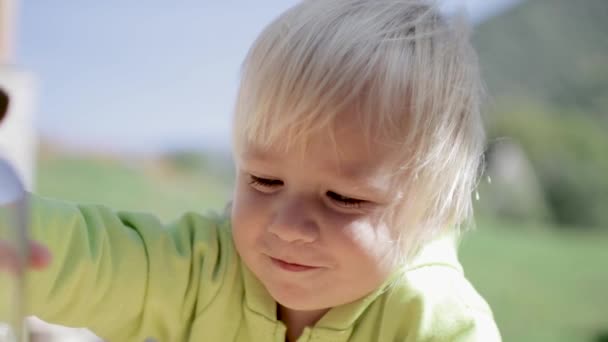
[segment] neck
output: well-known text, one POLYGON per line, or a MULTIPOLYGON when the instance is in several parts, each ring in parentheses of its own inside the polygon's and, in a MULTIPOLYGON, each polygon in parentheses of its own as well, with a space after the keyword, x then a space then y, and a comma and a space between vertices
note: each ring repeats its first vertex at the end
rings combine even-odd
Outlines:
POLYGON ((278 307, 278 319, 282 321, 287 328, 287 342, 295 342, 302 333, 305 327, 310 326, 314 326, 323 316, 330 309, 325 309, 306 311, 293 310, 285 307, 279 304, 278 307))

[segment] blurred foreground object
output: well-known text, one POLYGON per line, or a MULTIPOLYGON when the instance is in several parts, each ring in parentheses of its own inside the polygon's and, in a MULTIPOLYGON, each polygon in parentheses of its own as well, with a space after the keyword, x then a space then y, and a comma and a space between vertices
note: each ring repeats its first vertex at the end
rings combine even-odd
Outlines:
POLYGON ((19 71, 4 65, 0 65, 0 89, 7 95, 10 100, 8 103, 7 110, 0 126, 0 157, 6 159, 13 165, 24 182, 25 188, 31 191, 34 181, 35 155, 37 140, 34 130, 33 124, 32 107, 32 101, 34 90, 33 83, 33 77, 27 72, 19 71))
MULTIPOLYGON (((0 210, 1 214, 0 231, 0 243, 11 252, 16 252, 10 254, 11 272, 0 272, 0 284, 3 307, 0 307, 0 341, 27 341, 23 338, 24 328, 24 298, 23 292, 25 277, 24 268, 28 254, 26 241, 27 237, 27 207, 25 197, 25 190, 19 176, 13 168, 10 163, 18 164, 18 173, 28 178, 28 186, 32 186, 33 164, 32 143, 21 145, 24 150, 15 147, 25 139, 30 140, 31 136, 26 133, 32 130, 26 114, 29 108, 23 105, 27 100, 29 85, 28 77, 23 74, 11 72, 7 65, 12 61, 12 46, 14 6, 13 0, 0 0, 0 210), (13 93, 17 100, 17 105, 13 107, 11 98, 13 93)), ((6 259, 9 254, 1 256, 6 259)))
MULTIPOLYGON (((15 170, 16 174, 14 178, 23 180, 23 189, 30 192, 34 186, 37 137, 34 129, 33 116, 33 104, 36 83, 33 75, 14 66, 14 51, 16 15, 18 0, 0 0, 0 160, 5 159, 15 170)), ((47 325, 35 318, 30 318, 29 325, 32 331, 30 338, 30 342, 43 341, 47 342, 56 341, 93 341, 89 334, 78 329, 63 329, 47 325)), ((7 326, 0 324, 0 342, 11 341, 8 336, 9 332, 7 326)), ((14 301, 19 295, 13 295, 14 290, 18 291, 20 287, 17 282, 13 284, 10 290, 0 294, 9 296, 14 301)), ((0 312, 0 321, 6 317, 14 320, 13 317, 22 317, 21 313, 9 313, 6 309, 6 316, 4 311, 0 312)), ((6 215, 18 219, 25 220, 25 212, 15 215, 6 215)), ((9 190, 1 182, 0 192, 9 190)), ((4 284, 8 283, 8 279, 0 279, 4 284)), ((8 226, 2 222, 0 229, 8 226)), ((0 238, 4 238, 4 232, 0 232, 0 238)), ((10 326, 19 326, 11 321, 10 326)), ((1 311, 8 308, 0 308, 1 311)), ((22 223, 16 225, 26 225, 22 223)))
POLYGON ((6 115, 8 110, 9 100, 8 94, 6 94, 1 88, 0 91, 0 122, 3 120, 6 115))
POLYGON ((2 306, 0 310, 0 341, 9 342, 26 341, 21 334, 27 335, 24 329, 25 309, 25 297, 23 293, 25 286, 25 277, 29 256, 27 237, 28 219, 26 194, 22 184, 15 171, 9 163, 0 158, 0 265, 0 302, 2 306))
POLYGON ((24 182, 26 189, 31 190, 33 186, 35 151, 36 142, 33 125, 32 110, 34 79, 31 74, 17 69, 14 65, 14 42, 18 0, 0 0, 0 89, 4 94, 4 107, 0 128, 0 156, 14 166, 19 176, 24 182))

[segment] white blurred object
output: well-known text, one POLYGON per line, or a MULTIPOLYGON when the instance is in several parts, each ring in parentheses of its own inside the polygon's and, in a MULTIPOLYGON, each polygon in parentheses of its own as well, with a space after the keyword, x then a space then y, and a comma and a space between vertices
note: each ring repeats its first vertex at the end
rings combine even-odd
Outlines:
POLYGON ((26 189, 30 192, 34 185, 34 175, 37 139, 34 128, 33 109, 35 86, 34 78, 30 73, 22 71, 16 70, 12 67, 0 66, 0 87, 9 95, 10 101, 7 114, 0 126, 0 157, 7 160, 12 164, 23 181, 26 189))
MULTIPOLYGON (((23 180, 24 188, 28 191, 32 191, 34 187, 36 151, 38 140, 34 127, 33 108, 35 88, 34 77, 29 73, 4 66, 0 66, 0 87, 9 97, 9 103, 8 112, 0 124, 0 159, 7 160, 15 169, 19 177, 23 180)), ((28 320, 28 327, 32 334, 32 341, 41 341, 50 342, 59 341, 66 342, 71 341, 88 342, 101 341, 85 329, 71 329, 45 323, 33 317, 28 320)))
MULTIPOLYGON (((33 112, 36 87, 35 77, 30 73, 17 69, 13 65, 15 33, 18 5, 19 0, 0 0, 0 87, 9 97, 10 101, 7 115, 3 118, 0 124, 0 158, 7 160, 16 170, 18 176, 22 179, 26 190, 33 191, 34 185, 36 150, 38 140, 35 132, 33 112)), ((28 325, 32 334, 31 341, 36 342, 40 341, 49 342, 59 341, 68 342, 101 341, 85 329, 71 329, 47 324, 32 316, 28 321, 28 325)), ((0 326, 0 341, 3 340, 2 336, 4 327, 0 326)))
POLYGON ((18 0, 0 0, 0 87, 9 97, 10 101, 7 114, 0 124, 0 157, 9 161, 23 181, 26 189, 31 190, 33 186, 34 174, 35 148, 37 142, 34 131, 33 116, 33 107, 35 87, 33 75, 14 67, 14 55, 19 2, 18 0))
POLYGON ((49 324, 35 317, 29 317, 28 325, 31 335, 31 341, 34 342, 40 341, 47 342, 102 342, 103 340, 96 336, 88 330, 83 328, 70 328, 49 324))

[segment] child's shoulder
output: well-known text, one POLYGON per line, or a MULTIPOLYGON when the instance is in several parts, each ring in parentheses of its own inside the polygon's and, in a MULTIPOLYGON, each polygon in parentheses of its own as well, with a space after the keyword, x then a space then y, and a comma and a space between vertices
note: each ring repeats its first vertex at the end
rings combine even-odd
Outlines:
POLYGON ((408 335, 414 331, 418 338, 414 340, 479 341, 500 341, 500 336, 490 308, 486 301, 467 279, 457 257, 455 244, 452 238, 448 237, 440 241, 435 241, 425 248, 411 266, 404 270, 403 274, 388 293, 386 310, 396 313, 406 313, 400 316, 409 322, 400 322, 405 326, 409 327, 408 335), (411 322, 415 322, 413 327, 411 322))
POLYGON ((401 282, 397 287, 405 297, 416 301, 423 306, 426 313, 436 315, 435 319, 441 318, 450 320, 469 319, 473 316, 480 314, 492 316, 492 312, 486 301, 477 291, 471 283, 465 276, 462 270, 448 265, 435 264, 419 267, 406 271, 401 282))
POLYGON ((410 293, 419 295, 437 305, 456 305, 460 303, 464 306, 473 309, 491 312, 490 308, 466 277, 457 255, 457 244, 455 235, 448 234, 426 245, 419 253, 411 264, 403 271, 402 285, 406 287, 410 293))

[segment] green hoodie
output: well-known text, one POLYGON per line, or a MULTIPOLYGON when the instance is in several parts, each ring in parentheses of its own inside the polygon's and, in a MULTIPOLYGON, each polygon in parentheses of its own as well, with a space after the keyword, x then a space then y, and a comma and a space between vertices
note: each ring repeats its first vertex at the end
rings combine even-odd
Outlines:
MULTIPOLYGON (((27 282, 28 313, 50 322, 75 327, 87 327, 107 341, 143 341, 149 338, 159 341, 262 341, 285 342, 286 328, 276 317, 276 303, 263 286, 240 260, 232 240, 229 220, 215 215, 186 214, 172 223, 164 224, 153 216, 141 213, 116 212, 102 206, 77 205, 32 196, 31 224, 32 238, 47 245, 53 256, 52 264, 47 269, 30 273, 27 282)), ((428 244, 410 267, 397 271, 376 291, 352 303, 333 308, 314 326, 305 329, 297 342, 442 341, 500 341, 500 336, 489 307, 465 278, 457 258, 454 239, 448 236, 428 244)))

